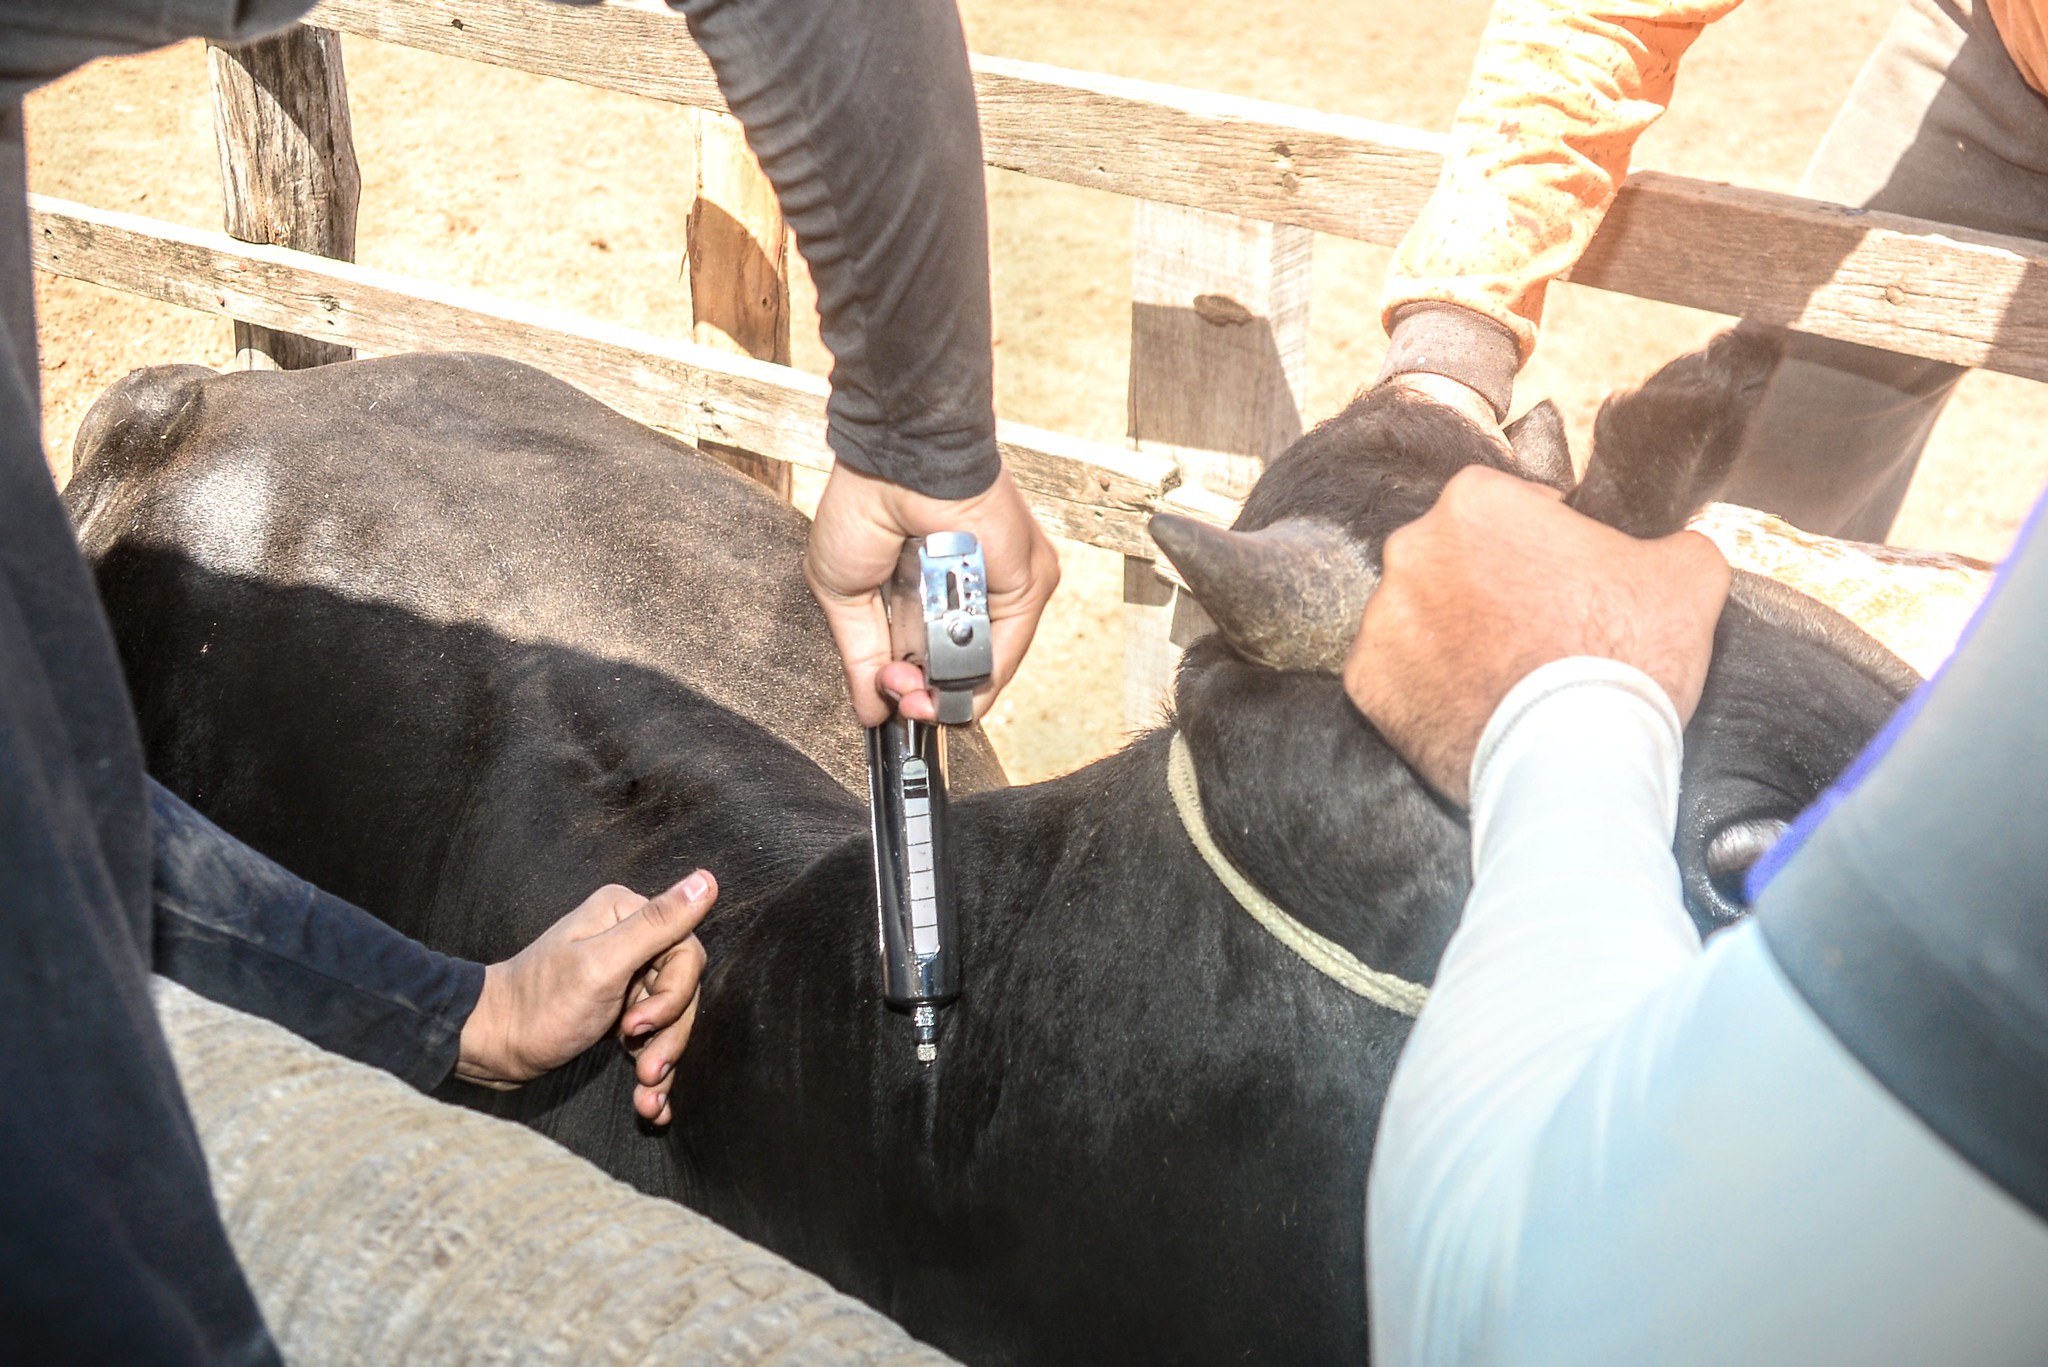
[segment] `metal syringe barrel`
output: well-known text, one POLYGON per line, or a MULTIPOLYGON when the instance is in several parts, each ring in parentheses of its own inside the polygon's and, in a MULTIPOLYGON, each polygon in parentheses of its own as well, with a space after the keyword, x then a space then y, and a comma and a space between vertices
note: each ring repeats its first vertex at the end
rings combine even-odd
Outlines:
POLYGON ((960 993, 952 867, 947 852, 948 818, 944 728, 897 717, 867 732, 880 949, 887 1004, 912 1012, 919 1061, 930 1063, 936 1055, 936 1008, 953 1000, 960 993))
POLYGON ((958 996, 960 987, 952 863, 949 850, 945 726, 972 722, 975 690, 988 682, 993 666, 992 620, 989 616, 985 559, 976 537, 966 532, 939 532, 906 543, 886 595, 894 658, 915 663, 923 670, 939 725, 896 717, 867 733, 879 938, 886 1003, 911 1014, 917 1059, 928 1066, 936 1060, 940 1008, 958 996))

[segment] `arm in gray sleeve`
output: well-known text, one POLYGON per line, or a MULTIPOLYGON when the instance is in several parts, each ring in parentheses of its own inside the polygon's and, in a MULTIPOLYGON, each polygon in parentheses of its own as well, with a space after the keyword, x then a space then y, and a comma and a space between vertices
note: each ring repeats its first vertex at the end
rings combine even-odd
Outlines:
POLYGON ((274 1021, 329 1051, 384 1069, 424 1091, 442 1083, 456 1063, 461 1032, 482 990, 483 966, 437 953, 378 921, 366 912, 307 883, 222 831, 151 779, 148 783, 154 857, 154 971, 222 1004, 274 1021))
POLYGON ((823 339, 834 357, 827 437, 837 460, 934 497, 961 499, 986 489, 999 471, 994 424, 987 214, 978 119, 964 36, 953 0, 669 0, 685 16, 778 196, 817 285, 823 339))
MULTIPOLYGON (((836 457, 854 468, 942 499, 966 498, 989 487, 1000 469, 995 437, 987 213, 979 125, 963 30, 953 0, 670 0, 684 14, 774 188, 817 284, 822 336, 834 358, 827 438, 836 457)), ((283 27, 309 7, 308 0, 10 0, 0 8, 0 106, 94 57, 145 49, 194 35, 246 40, 283 27)))
POLYGON ((285 28, 312 7, 314 0, 6 0, 0 7, 0 108, 19 100, 29 91, 99 57, 136 53, 195 36, 228 41, 249 41, 285 28))
POLYGON ((1683 907, 1671 843, 1680 758, 1676 718, 1652 681, 1611 661, 1570 660, 1537 670, 1504 700, 1480 745, 1473 776, 1474 891, 1392 1083, 1374 1154, 1367 1202, 1373 1357, 1378 1364, 1616 1364, 2036 1362, 2048 1334, 2048 1226, 1959 1155, 1870 1073, 1791 986, 1754 922, 1721 935, 1702 953, 1683 907))

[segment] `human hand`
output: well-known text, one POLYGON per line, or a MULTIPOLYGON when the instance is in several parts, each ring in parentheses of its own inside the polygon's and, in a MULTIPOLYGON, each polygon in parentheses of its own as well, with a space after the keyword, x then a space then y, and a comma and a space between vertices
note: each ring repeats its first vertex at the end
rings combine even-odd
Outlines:
POLYGON ((635 1053, 635 1112, 657 1125, 669 1122, 673 1066, 683 1050, 696 1015, 696 990, 707 956, 693 932, 717 898, 716 880, 701 869, 652 899, 615 885, 602 887, 511 959, 486 967, 483 991, 462 1032, 456 1076, 494 1089, 514 1087, 571 1060, 614 1028, 622 1044, 635 1053))
POLYGON ((863 726, 880 725, 892 712, 883 690, 901 699, 897 709, 905 718, 936 722, 936 704, 917 666, 893 660, 890 634, 881 592, 892 577, 905 540, 941 531, 967 531, 980 539, 986 565, 994 667, 989 682, 976 690, 975 713, 980 717, 1012 677, 1028 649, 1043 610, 1061 577, 1057 555, 1005 470, 983 493, 957 501, 935 499, 855 470, 842 462, 834 466, 819 504, 809 538, 804 574, 823 610, 843 660, 854 709, 863 726))
POLYGON ((1691 532, 1640 542, 1564 507, 1559 492, 1485 467, 1468 467, 1453 478, 1429 513, 1387 539, 1382 581, 1368 602, 1343 675, 1351 700, 1427 782, 1460 805, 1466 802, 1471 761, 1481 733, 1503 696, 1528 673, 1553 660, 1582 655, 1608 657, 1640 668, 1666 691, 1683 722, 1696 708, 1711 655, 1713 633, 1730 583, 1730 569, 1710 541, 1691 532))

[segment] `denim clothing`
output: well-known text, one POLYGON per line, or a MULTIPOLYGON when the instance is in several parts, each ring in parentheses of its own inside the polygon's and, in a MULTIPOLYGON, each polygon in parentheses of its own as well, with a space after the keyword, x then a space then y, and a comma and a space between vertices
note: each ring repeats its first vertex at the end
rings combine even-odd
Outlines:
POLYGON ((153 949, 155 972, 216 1001, 276 1022, 331 1052, 382 1068, 425 1092, 447 1079, 456 1061, 460 1034, 482 988, 483 966, 431 951, 351 904, 318 889, 220 830, 156 782, 147 781, 154 842, 153 949))

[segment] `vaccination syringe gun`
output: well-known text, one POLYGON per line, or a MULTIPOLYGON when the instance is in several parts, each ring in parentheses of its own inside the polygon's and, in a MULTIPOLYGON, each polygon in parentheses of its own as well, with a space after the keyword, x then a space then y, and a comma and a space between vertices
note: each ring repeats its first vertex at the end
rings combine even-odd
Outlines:
POLYGON ((886 596, 895 658, 920 665, 937 708, 938 726, 896 716, 867 732, 870 796, 884 997, 889 1006, 910 1013, 917 1059, 927 1066, 936 1060, 940 1010, 960 994, 954 878, 949 846, 945 727, 972 722, 974 689, 988 681, 993 660, 983 555, 975 536, 965 533, 937 533, 907 542, 886 596))

